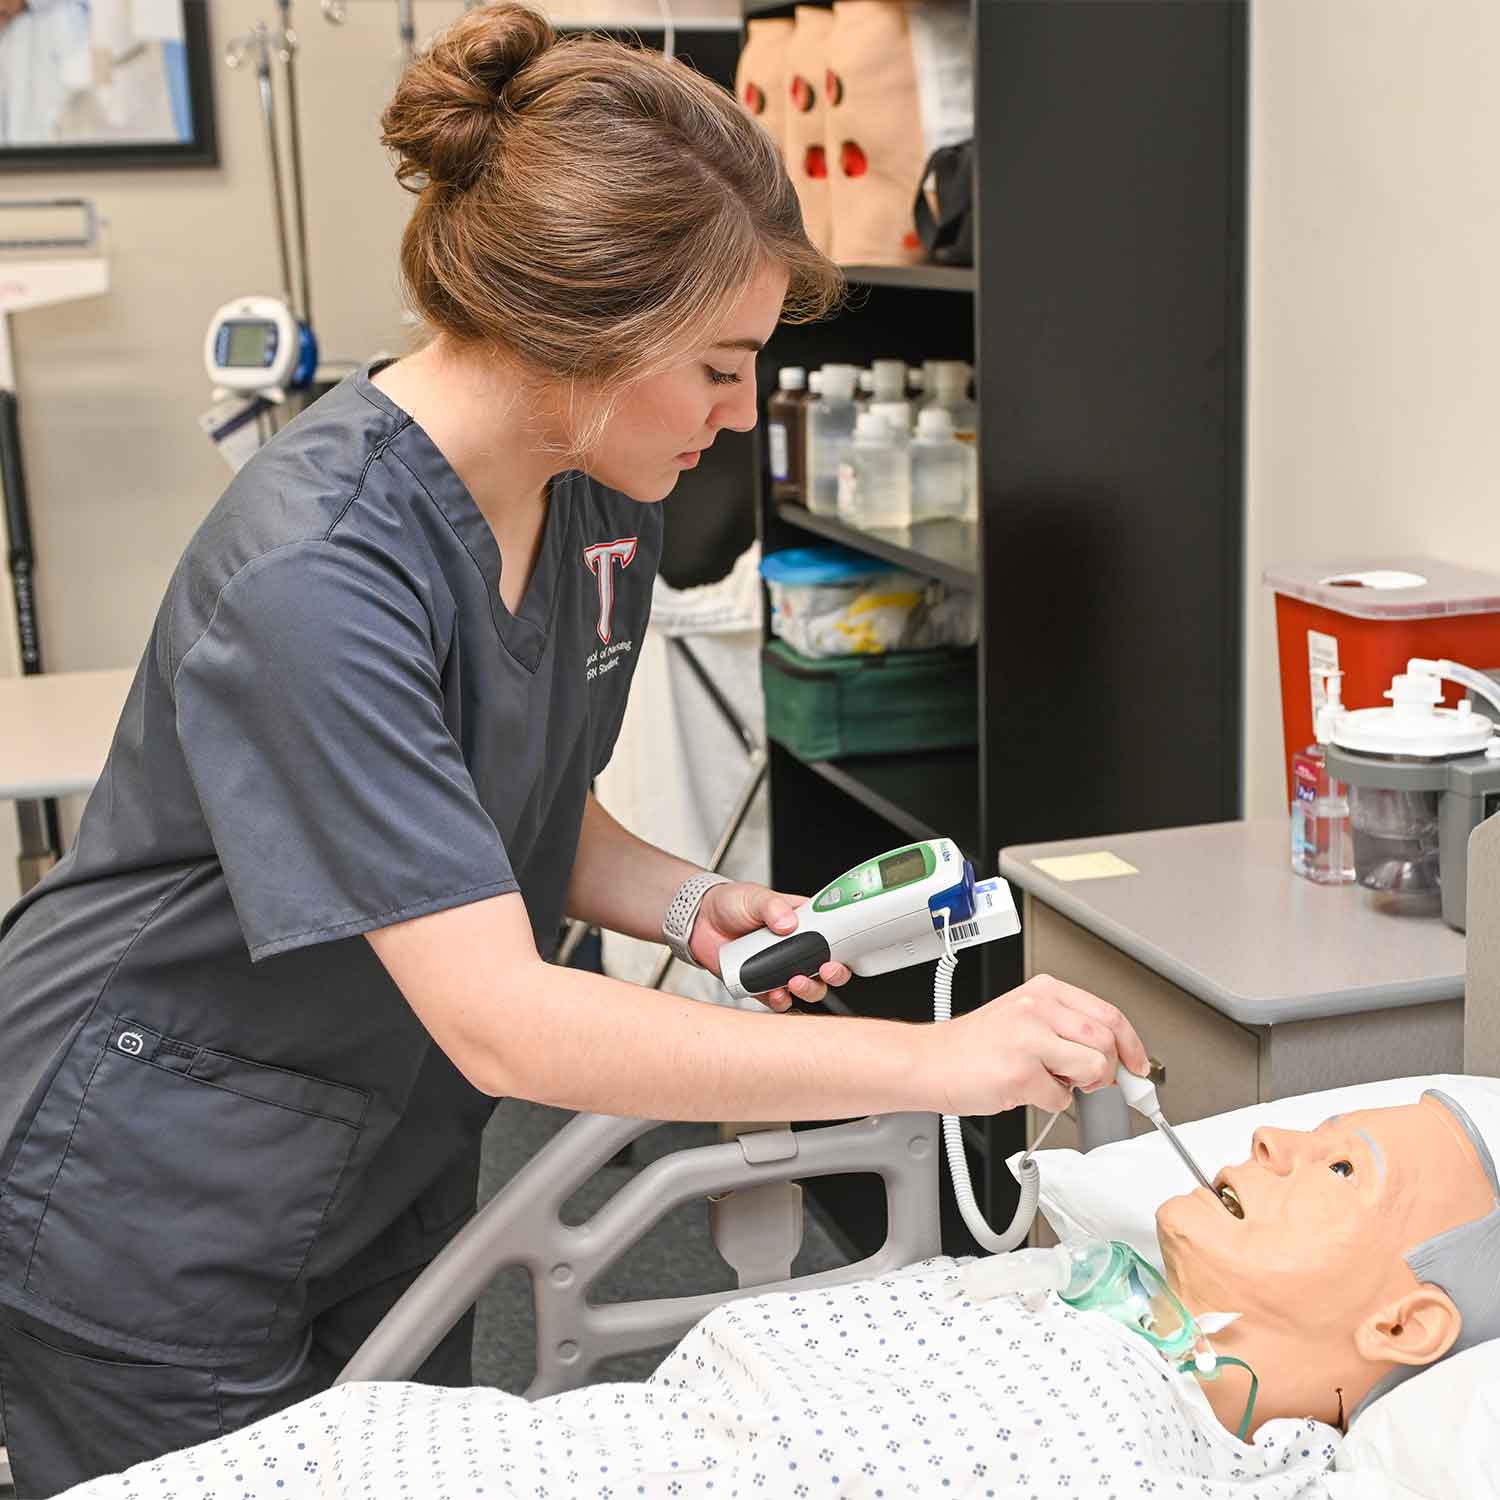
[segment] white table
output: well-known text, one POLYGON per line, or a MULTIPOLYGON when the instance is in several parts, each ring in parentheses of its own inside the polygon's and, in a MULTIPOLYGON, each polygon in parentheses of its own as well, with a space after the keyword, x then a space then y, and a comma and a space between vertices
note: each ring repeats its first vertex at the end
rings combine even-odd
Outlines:
POLYGON ((101 773, 135 670, 121 669, 0 678, 0 800, 34 800, 89 792, 101 773))

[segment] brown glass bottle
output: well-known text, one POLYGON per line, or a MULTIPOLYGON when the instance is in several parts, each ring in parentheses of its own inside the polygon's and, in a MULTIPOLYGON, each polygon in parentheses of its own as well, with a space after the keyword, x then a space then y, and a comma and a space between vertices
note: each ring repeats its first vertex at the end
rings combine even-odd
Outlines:
POLYGON ((806 372, 802 367, 785 367, 778 371, 778 390, 767 403, 767 435, 773 500, 804 503, 804 409, 807 403, 806 372))

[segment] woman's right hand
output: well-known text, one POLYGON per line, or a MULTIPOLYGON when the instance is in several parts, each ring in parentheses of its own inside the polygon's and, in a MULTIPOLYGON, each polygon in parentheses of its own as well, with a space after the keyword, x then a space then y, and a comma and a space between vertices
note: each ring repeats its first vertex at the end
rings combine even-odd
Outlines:
POLYGON ((1117 1007, 1085 991, 1042 974, 974 1011, 930 1028, 937 1109, 948 1114, 982 1116, 1027 1104, 1052 1113, 1068 1106, 1074 1088, 1089 1092, 1113 1084, 1120 1063, 1141 1076, 1148 1072, 1148 1056, 1134 1028, 1117 1007))

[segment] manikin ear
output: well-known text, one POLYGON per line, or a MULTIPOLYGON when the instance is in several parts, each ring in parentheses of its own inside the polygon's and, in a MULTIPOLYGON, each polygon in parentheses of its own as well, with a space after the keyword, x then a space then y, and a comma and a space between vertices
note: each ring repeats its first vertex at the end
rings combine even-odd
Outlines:
POLYGON ((1424 1283, 1383 1308, 1356 1328, 1355 1347, 1368 1362, 1423 1366, 1433 1364, 1449 1351, 1460 1335, 1462 1318, 1451 1298, 1437 1286, 1424 1283))

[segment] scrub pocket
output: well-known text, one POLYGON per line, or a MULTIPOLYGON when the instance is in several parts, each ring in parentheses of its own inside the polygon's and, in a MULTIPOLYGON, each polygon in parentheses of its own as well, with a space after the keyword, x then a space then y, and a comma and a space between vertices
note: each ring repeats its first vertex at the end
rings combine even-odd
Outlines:
MULTIPOLYGON (((76 1116, 37 1226, 24 1278, 28 1290, 106 1326, 164 1348, 211 1351, 259 1344, 278 1333, 278 1315, 299 1277, 353 1151, 369 1097, 364 1091, 192 1045, 122 1018, 115 1023, 75 1106, 76 1116)), ((42 1108, 54 1130, 70 1104, 58 1079, 42 1108)), ((286 1306, 287 1321, 296 1317, 296 1303, 286 1306)))
POLYGON ((215 1378, 209 1371, 129 1360, 81 1345, 49 1331, 32 1332, 0 1320, 0 1382, 17 1493, 23 1497, 53 1495, 72 1486, 222 1435, 224 1428, 215 1378))

